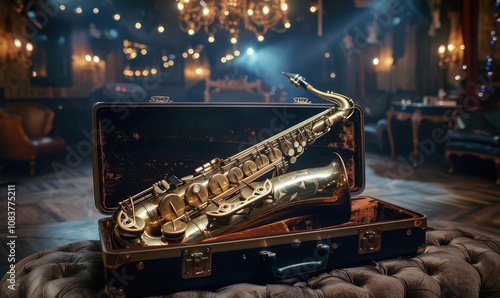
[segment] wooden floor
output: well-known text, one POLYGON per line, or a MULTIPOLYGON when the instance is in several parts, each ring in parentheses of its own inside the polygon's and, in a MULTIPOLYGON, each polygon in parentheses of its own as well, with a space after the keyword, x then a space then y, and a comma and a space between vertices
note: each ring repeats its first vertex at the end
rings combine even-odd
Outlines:
MULTIPOLYGON (((363 195, 377 198, 426 215, 429 225, 443 226, 453 225, 495 236, 500 235, 500 188, 494 185, 494 178, 482 175, 467 175, 463 173, 448 174, 443 162, 435 162, 427 161, 417 169, 407 166, 403 163, 391 160, 388 156, 380 156, 374 153, 366 153, 366 185, 363 195)), ((16 189, 15 213, 16 261, 39 251, 82 240, 99 239, 97 220, 105 216, 97 211, 94 201, 91 161, 86 160, 78 167, 62 173, 53 171, 49 165, 42 167, 34 178, 23 175, 4 175, 3 179, 10 178, 16 189)), ((0 268, 4 273, 8 265, 9 246, 7 212, 7 186, 0 187, 0 200, 4 206, 0 215, 0 240, 3 244, 0 248, 0 268)))

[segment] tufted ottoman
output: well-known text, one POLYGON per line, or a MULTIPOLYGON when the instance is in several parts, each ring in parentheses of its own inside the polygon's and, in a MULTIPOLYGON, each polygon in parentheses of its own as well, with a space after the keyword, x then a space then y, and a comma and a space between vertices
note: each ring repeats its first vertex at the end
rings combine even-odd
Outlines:
MULTIPOLYGON (((500 297, 500 243, 490 238, 475 235, 453 228, 429 228, 427 235, 427 249, 424 253, 408 259, 392 259, 375 262, 371 265, 332 270, 304 281, 293 279, 287 280, 280 284, 257 285, 247 284, 235 284, 220 289, 216 292, 198 291, 189 291, 172 294, 171 298, 186 297, 374 297, 500 297)), ((9 274, 5 275, 0 283, 1 290, 0 297, 105 297, 99 241, 86 241, 67 245, 35 254, 19 262, 16 266, 15 290, 9 290, 9 274)))

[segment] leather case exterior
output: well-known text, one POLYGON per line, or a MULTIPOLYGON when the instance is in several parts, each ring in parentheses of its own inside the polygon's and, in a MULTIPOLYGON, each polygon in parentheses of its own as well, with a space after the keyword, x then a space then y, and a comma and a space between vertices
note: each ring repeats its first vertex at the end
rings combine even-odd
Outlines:
MULTIPOLYGON (((105 288, 113 296, 126 297, 162 295, 189 289, 215 289, 228 284, 243 282, 263 284, 294 276, 305 278, 329 269, 388 258, 414 255, 425 243, 426 219, 424 215, 389 204, 381 200, 360 195, 365 187, 363 111, 357 106, 353 115, 344 122, 334 125, 329 132, 307 147, 297 161, 288 168, 288 172, 300 169, 322 166, 330 162, 336 152, 341 156, 346 166, 352 199, 332 205, 318 206, 314 212, 230 235, 224 235, 197 243, 181 244, 156 247, 118 247, 113 240, 113 219, 109 217, 98 221, 105 268, 105 288)), ((333 105, 303 104, 222 104, 208 103, 200 104, 178 103, 100 103, 93 109, 95 203, 99 211, 105 214, 112 214, 120 201, 149 187, 154 182, 175 175, 179 177, 191 174, 194 168, 215 157, 226 158, 323 111, 333 105)))

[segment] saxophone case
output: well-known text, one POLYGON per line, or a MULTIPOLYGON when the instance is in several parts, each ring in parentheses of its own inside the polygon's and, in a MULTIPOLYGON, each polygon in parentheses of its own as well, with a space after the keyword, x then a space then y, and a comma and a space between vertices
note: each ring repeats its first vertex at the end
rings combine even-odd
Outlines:
POLYGON ((299 103, 179 103, 173 102, 125 103, 96 103, 92 112, 95 203, 98 210, 107 215, 98 222, 105 273, 105 290, 113 297, 154 296, 195 289, 215 290, 234 283, 268 284, 292 277, 308 278, 334 268, 360 264, 387 258, 412 256, 422 250, 425 242, 426 219, 424 215, 392 205, 379 199, 361 195, 365 184, 363 111, 355 105, 351 116, 327 128, 312 142, 300 141, 300 133, 307 134, 308 122, 336 106, 331 104, 299 103), (250 182, 241 178, 241 172, 235 173, 242 185, 232 193, 242 198, 210 204, 204 191, 208 188, 216 193, 219 188, 227 187, 227 181, 214 178, 215 174, 206 169, 217 168, 220 160, 243 160, 251 155, 254 160, 261 160, 261 152, 269 155, 270 151, 250 152, 259 144, 269 144, 273 141, 290 147, 279 147, 286 162, 250 182), (182 189, 182 185, 193 183, 193 173, 199 183, 184 189, 187 203, 170 200, 168 204, 161 200, 170 189, 182 189), (298 135, 288 137, 294 128, 300 127, 298 135), (237 212, 227 215, 230 208, 238 208, 237 212), (136 223, 138 231, 126 229, 136 223), (197 199, 200 207, 191 207, 197 199), (128 216, 121 209, 128 206, 128 216), (287 156, 291 148, 295 156, 287 156), (243 195, 247 187, 251 193, 243 195))

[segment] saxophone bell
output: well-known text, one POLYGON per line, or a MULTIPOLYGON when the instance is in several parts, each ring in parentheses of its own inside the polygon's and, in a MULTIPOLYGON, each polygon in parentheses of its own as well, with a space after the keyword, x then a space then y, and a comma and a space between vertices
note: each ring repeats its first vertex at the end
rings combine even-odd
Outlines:
MULTIPOLYGON (((212 210, 208 210, 205 214, 194 219, 188 223, 182 243, 196 242, 223 234, 232 233, 246 228, 258 226, 268 222, 272 217, 272 221, 281 220, 288 217, 292 209, 294 214, 301 213, 301 204, 305 204, 311 200, 328 200, 333 205, 342 203, 350 200, 349 186, 346 169, 342 159, 338 154, 336 158, 326 166, 295 171, 269 179, 262 183, 255 183, 257 187, 252 192, 251 196, 244 198, 244 190, 237 196, 212 210), (284 218, 280 218, 282 209, 288 212, 282 212, 284 218)), ((247 186, 251 189, 256 186, 247 186)))

